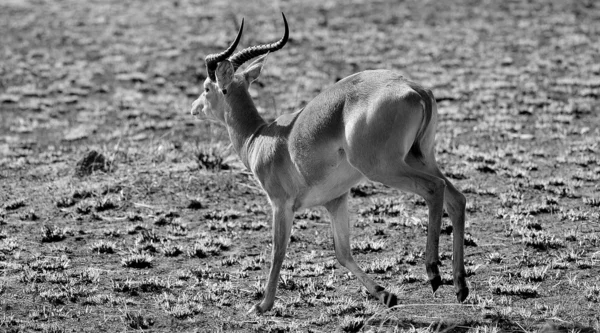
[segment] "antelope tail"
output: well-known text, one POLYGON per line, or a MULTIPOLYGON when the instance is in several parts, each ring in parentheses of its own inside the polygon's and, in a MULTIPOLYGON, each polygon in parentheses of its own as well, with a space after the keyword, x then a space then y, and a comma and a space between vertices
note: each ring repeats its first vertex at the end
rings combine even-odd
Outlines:
POLYGON ((432 101, 434 101, 434 97, 432 92, 416 85, 412 85, 412 87, 421 97, 425 105, 424 110, 424 116, 423 120, 410 151, 418 159, 422 161, 424 156, 421 146, 422 141, 425 134, 431 121, 432 115, 432 101))

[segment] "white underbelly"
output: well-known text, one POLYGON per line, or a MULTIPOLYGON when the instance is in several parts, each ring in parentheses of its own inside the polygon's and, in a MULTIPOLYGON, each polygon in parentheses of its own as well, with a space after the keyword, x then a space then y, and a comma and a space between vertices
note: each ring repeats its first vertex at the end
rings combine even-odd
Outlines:
POLYGON ((366 178, 361 173, 350 165, 346 163, 335 169, 330 171, 328 175, 323 181, 309 189, 299 197, 295 205, 296 210, 310 207, 319 206, 339 197, 350 190, 354 186, 366 178))

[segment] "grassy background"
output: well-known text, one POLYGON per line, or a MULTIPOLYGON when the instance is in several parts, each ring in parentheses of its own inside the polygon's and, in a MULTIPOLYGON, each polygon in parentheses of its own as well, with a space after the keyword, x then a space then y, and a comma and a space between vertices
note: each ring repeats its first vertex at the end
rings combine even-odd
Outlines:
MULTIPOLYGON (((599 330, 600 221, 598 183, 600 177, 598 100, 600 95, 599 8, 594 1, 453 1, 436 2, 414 1, 246 1, 37 1, 11 0, 0 3, 0 252, 0 331, 212 331, 474 331, 599 330), (467 257, 472 294, 465 304, 456 304, 451 284, 432 295, 422 267, 427 215, 422 199, 375 184, 364 184, 353 190, 354 250, 358 261, 374 278, 399 295, 400 307, 390 312, 368 297, 357 280, 335 261, 328 216, 320 209, 298 213, 280 285, 276 308, 261 318, 244 314, 259 299, 270 259, 270 212, 266 199, 230 150, 226 131, 216 124, 191 118, 189 111, 205 77, 204 55, 224 49, 231 41, 243 16, 247 23, 241 46, 274 41, 282 35, 281 11, 287 15, 292 33, 287 47, 270 56, 265 71, 251 92, 260 111, 267 119, 299 109, 323 89, 343 77, 365 69, 388 68, 433 89, 439 103, 438 158, 442 168, 468 197, 467 257), (76 163, 92 149, 107 158, 100 171, 84 177, 76 176, 76 163)), ((451 230, 447 228, 441 241, 445 278, 450 284, 451 230)))

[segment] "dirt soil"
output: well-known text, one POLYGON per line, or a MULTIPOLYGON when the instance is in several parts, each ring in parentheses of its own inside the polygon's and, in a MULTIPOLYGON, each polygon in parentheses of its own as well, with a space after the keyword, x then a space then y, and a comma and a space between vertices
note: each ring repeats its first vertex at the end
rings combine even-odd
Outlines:
POLYGON ((599 332, 600 328, 600 115, 600 3, 593 1, 363 1, 229 1, 3 0, 0 7, 0 332, 198 331, 423 332, 599 332), (352 190, 353 251, 361 267, 399 297, 399 306, 390 310, 368 295, 354 276, 336 262, 328 216, 321 208, 298 212, 274 310, 260 316, 245 314, 261 297, 270 260, 270 208, 264 194, 235 156, 224 127, 188 114, 206 76, 204 55, 224 49, 234 36, 242 16, 247 20, 241 46, 274 41, 282 34, 281 11, 287 15, 292 35, 286 48, 271 55, 261 78, 250 90, 260 112, 268 119, 300 109, 321 91, 343 77, 362 70, 380 68, 393 69, 433 90, 440 109, 436 154, 441 168, 468 198, 466 256, 471 294, 464 304, 457 303, 451 281, 451 226, 445 217, 441 246, 444 285, 433 295, 425 274, 424 255, 427 213, 423 199, 373 183, 365 183, 352 190))

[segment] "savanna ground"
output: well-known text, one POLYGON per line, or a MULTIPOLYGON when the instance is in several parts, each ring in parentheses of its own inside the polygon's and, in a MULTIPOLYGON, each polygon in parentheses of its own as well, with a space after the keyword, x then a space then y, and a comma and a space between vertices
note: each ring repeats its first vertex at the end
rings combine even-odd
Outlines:
POLYGON ((600 330, 600 194, 599 190, 600 6, 596 1, 302 1, 81 1, 3 0, 0 7, 0 332, 44 331, 298 331, 523 332, 560 330, 590 332, 600 330), (357 280, 335 261, 328 215, 318 209, 298 213, 274 309, 261 317, 245 313, 260 298, 270 259, 270 211, 267 200, 234 155, 223 127, 188 115, 205 77, 204 55, 226 48, 243 16, 247 24, 241 46, 273 41, 282 34, 281 10, 287 14, 292 37, 285 49, 271 55, 261 80, 251 90, 260 112, 269 118, 301 108, 321 90, 353 72, 377 68, 394 69, 432 89, 438 98, 440 118, 437 139, 438 160, 442 169, 468 197, 466 256, 471 294, 465 303, 457 304, 451 282, 451 226, 445 217, 441 249, 445 285, 434 295, 426 280, 423 259, 427 215, 423 199, 376 184, 366 183, 352 190, 353 248, 359 264, 377 280, 399 295, 400 305, 391 311, 368 296, 357 280), (95 164, 76 164, 92 150, 104 156, 95 164))

